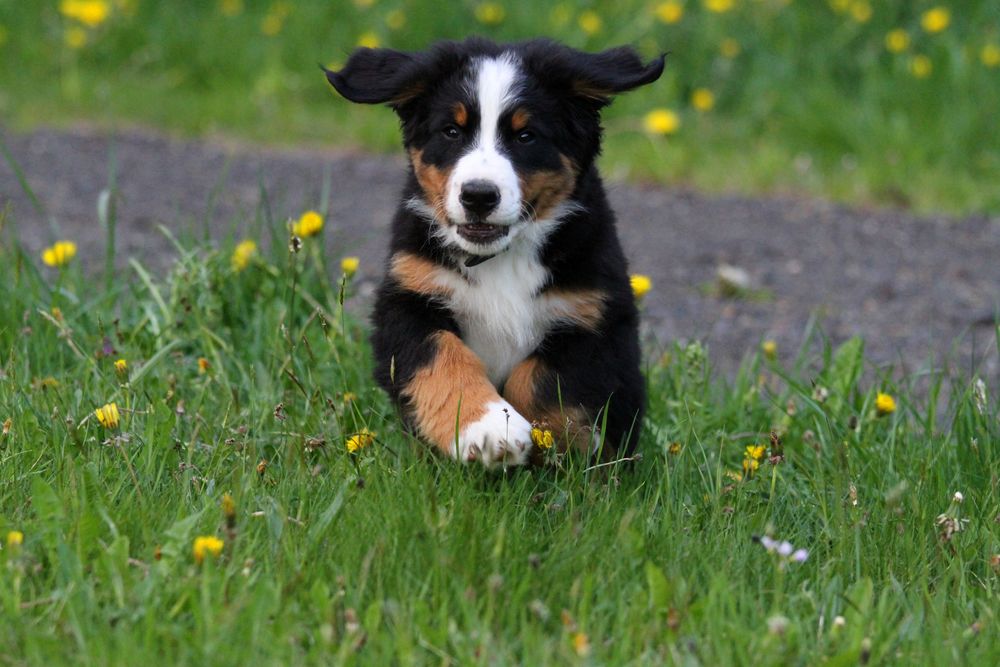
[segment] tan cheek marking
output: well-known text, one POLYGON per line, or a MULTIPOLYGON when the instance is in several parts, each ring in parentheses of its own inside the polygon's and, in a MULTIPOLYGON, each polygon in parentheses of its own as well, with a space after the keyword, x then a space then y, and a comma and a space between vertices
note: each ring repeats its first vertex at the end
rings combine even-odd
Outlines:
POLYGON ((559 203, 566 200, 573 192, 576 176, 574 165, 566 156, 561 156, 562 168, 558 170, 536 172, 519 178, 523 200, 532 205, 535 219, 545 219, 559 203))
POLYGON ((530 115, 524 108, 518 108, 513 114, 511 118, 511 127, 516 133, 526 127, 530 119, 530 115))
POLYGON ((599 290, 584 290, 572 291, 556 289, 549 289, 544 294, 548 308, 554 318, 570 322, 590 331, 598 331, 603 318, 605 303, 608 295, 599 290))
POLYGON ((500 400, 498 393, 488 379, 482 361, 452 332, 439 332, 433 336, 437 351, 432 362, 417 372, 402 393, 409 401, 417 427, 422 435, 444 453, 453 455, 456 444, 456 433, 460 433, 470 424, 482 418, 485 414, 489 403, 500 400))
POLYGON ((392 257, 390 265, 390 273, 402 287, 408 291, 432 297, 446 297, 453 293, 451 289, 442 284, 438 277, 443 268, 431 261, 408 252, 399 252, 392 257))
POLYGON ((428 203, 434 210, 439 221, 444 221, 447 217, 445 211, 446 188, 450 177, 450 170, 441 169, 424 163, 422 159, 422 150, 411 150, 410 154, 411 160, 417 180, 425 194, 428 203))
POLYGON ((459 102, 454 106, 453 113, 454 120, 459 126, 463 127, 467 124, 468 118, 468 111, 466 107, 463 103, 459 102))

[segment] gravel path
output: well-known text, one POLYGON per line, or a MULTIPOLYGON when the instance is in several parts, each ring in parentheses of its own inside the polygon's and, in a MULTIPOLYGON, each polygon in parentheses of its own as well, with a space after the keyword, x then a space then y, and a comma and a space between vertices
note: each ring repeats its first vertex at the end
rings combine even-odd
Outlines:
MULTIPOLYGON (((790 354, 800 343, 811 314, 817 315, 824 332, 836 343, 855 333, 865 337, 869 356, 877 363, 902 362, 908 369, 949 360, 966 369, 976 365, 989 375, 999 371, 992 323, 1000 302, 1000 219, 972 218, 963 220, 916 218, 904 211, 851 209, 815 200, 707 196, 683 190, 636 187, 614 183, 608 187, 632 270, 650 275, 655 285, 644 306, 649 333, 661 341, 701 339, 708 343, 713 361, 728 372, 765 337, 776 340, 782 353, 790 354), (750 298, 722 298, 716 293, 717 271, 723 263, 744 269, 753 290, 750 298)), ((390 222, 405 167, 401 158, 316 150, 277 150, 217 142, 177 140, 153 133, 129 132, 116 138, 120 190, 118 256, 135 255, 162 269, 173 250, 156 226, 187 229, 223 237, 254 214, 263 182, 275 216, 286 217, 318 205, 324 172, 331 175, 329 241, 333 253, 360 255, 362 293, 369 293, 381 270, 390 222)), ((64 236, 78 240, 81 257, 100 263, 104 237, 97 223, 96 200, 107 183, 110 137, 86 130, 41 131, 21 135, 5 133, 5 140, 39 198, 61 225, 64 236)), ((48 227, 31 205, 6 162, 0 161, 0 210, 10 207, 9 217, 30 249, 39 250, 48 239, 48 227)))

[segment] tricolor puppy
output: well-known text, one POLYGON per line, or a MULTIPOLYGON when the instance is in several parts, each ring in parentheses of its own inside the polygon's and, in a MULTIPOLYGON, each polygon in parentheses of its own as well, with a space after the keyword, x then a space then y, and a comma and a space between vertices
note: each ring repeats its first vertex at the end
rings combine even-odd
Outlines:
POLYGON ((631 48, 622 47, 591 55, 542 39, 501 46, 482 39, 437 44, 426 52, 406 53, 385 49, 357 49, 342 70, 325 72, 334 89, 353 102, 390 105, 399 116, 411 168, 393 228, 387 274, 379 290, 373 316, 376 377, 418 433, 444 453, 463 461, 478 460, 487 466, 524 464, 531 457, 533 425, 552 431, 561 448, 627 453, 636 445, 645 399, 638 338, 638 316, 613 218, 594 161, 600 150, 600 112, 614 95, 657 80, 663 70, 662 56, 645 65, 631 48))

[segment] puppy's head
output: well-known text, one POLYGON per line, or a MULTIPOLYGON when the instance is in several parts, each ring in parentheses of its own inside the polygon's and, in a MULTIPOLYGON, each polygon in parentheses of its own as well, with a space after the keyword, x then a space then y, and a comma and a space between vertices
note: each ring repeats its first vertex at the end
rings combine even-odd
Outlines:
POLYGON ((387 103, 401 118, 405 145, 423 195, 416 207, 434 219, 441 240, 472 255, 488 256, 499 252, 539 221, 555 219, 565 211, 579 176, 590 167, 600 148, 600 111, 614 95, 656 80, 663 70, 663 56, 644 65, 632 49, 622 47, 595 54, 584 53, 543 39, 502 46, 472 38, 464 42, 443 42, 424 52, 405 53, 387 49, 357 49, 340 72, 326 71, 328 80, 343 97, 359 103, 387 103))

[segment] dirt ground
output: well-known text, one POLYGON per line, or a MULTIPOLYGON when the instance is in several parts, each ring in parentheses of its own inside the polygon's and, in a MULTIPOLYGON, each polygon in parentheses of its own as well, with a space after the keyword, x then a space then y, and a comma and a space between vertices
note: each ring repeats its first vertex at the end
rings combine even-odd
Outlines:
MULTIPOLYGON (((643 299, 647 334, 660 342, 699 339, 709 345, 711 360, 727 374, 764 339, 774 339, 786 358, 799 347, 812 315, 833 343, 855 334, 864 336, 870 359, 877 364, 894 364, 906 371, 947 364, 965 372, 973 369, 996 380, 998 366, 994 324, 1000 301, 1000 219, 917 218, 904 211, 851 209, 812 199, 708 196, 680 189, 643 187, 612 183, 608 187, 632 271, 650 275, 655 288, 643 299), (717 273, 722 264, 744 269, 749 279, 749 294, 736 298, 719 296, 717 273)), ((319 205, 325 173, 329 178, 328 244, 333 255, 360 255, 361 298, 354 305, 361 315, 382 269, 390 224, 406 166, 401 158, 316 150, 277 150, 213 141, 178 140, 154 133, 134 131, 117 135, 114 141, 120 192, 117 250, 119 257, 136 256, 161 270, 175 251, 158 226, 222 238, 246 226, 258 209, 262 184, 272 213, 280 219, 319 205)), ((86 130, 41 130, 27 134, 4 133, 4 139, 35 193, 61 228, 61 234, 78 242, 81 260, 98 267, 103 257, 104 234, 97 221, 97 199, 108 182, 111 139, 107 134, 86 130)), ((8 222, 31 250, 37 251, 50 240, 49 226, 33 207, 6 161, 0 161, 0 210, 8 209, 8 222)))

